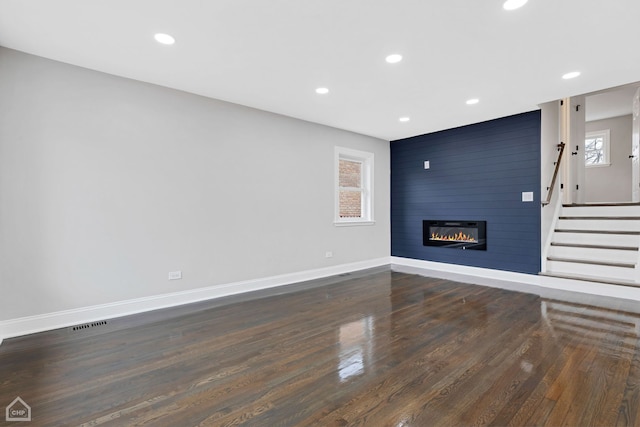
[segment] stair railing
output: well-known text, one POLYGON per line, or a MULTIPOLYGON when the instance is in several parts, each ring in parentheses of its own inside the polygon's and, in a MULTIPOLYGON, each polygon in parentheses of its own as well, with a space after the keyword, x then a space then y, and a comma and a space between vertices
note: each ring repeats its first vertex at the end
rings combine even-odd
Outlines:
POLYGON ((557 145, 559 152, 558 157, 556 162, 554 162, 555 167, 550 186, 546 187, 548 191, 546 200, 541 202, 543 207, 551 203, 552 196, 560 166, 564 150, 565 145, 562 141, 561 143, 557 145))

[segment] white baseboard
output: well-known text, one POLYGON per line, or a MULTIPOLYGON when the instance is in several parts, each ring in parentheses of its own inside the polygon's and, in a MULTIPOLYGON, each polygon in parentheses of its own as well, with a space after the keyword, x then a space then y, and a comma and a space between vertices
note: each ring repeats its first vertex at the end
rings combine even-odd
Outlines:
POLYGON ((391 264, 393 270, 480 285, 538 294, 543 294, 547 291, 564 291, 582 293, 640 301, 640 288, 635 288, 564 279, 482 268, 395 257, 385 257, 376 259, 252 280, 231 283, 192 290, 135 299, 0 321, 0 346, 4 339, 92 322, 135 314, 259 290, 272 288, 391 264))
POLYGON ((109 319, 192 303, 243 293, 292 284, 391 264, 388 257, 299 272, 202 288, 123 301, 37 315, 0 321, 0 345, 3 339, 108 319, 109 319))
POLYGON ((572 292, 640 301, 640 288, 597 283, 512 272, 490 269, 427 261, 398 257, 391 257, 391 264, 393 270, 433 277, 443 278, 456 281, 523 292, 533 293, 544 296, 551 296, 553 291, 572 292))

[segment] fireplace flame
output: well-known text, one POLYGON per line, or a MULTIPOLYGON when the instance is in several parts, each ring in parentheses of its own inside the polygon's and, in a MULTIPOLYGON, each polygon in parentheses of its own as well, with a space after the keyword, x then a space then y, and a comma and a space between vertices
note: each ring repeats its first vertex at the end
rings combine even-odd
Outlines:
POLYGON ((460 233, 456 233, 448 235, 441 235, 437 233, 431 233, 431 240, 444 241, 468 242, 478 242, 472 235, 468 235, 462 232, 458 232, 460 233))

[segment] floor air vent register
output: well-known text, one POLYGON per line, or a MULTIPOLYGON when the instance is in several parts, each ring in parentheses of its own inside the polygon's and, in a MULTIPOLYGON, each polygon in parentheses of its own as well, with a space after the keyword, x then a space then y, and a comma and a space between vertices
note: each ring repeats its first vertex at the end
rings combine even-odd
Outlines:
POLYGON ((106 321, 100 321, 96 322, 88 323, 71 327, 72 331, 78 331, 93 328, 95 327, 107 325, 109 323, 106 321))

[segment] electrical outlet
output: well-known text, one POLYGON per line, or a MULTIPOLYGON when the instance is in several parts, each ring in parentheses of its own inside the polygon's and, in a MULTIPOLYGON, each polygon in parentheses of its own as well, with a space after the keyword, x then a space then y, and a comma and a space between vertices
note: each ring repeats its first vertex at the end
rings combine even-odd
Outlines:
POLYGON ((182 273, 183 272, 179 271, 168 272, 168 280, 177 280, 182 279, 182 273))
POLYGON ((327 251, 325 254, 326 259, 327 258, 331 258, 333 257, 333 253, 331 251, 327 251))

